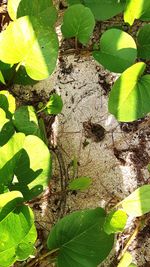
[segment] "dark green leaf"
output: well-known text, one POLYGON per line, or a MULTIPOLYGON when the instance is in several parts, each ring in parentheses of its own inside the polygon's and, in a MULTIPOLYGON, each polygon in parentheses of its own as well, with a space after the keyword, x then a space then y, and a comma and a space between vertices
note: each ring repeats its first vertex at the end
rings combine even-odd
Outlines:
POLYGON ((65 12, 63 20, 63 24, 61 28, 63 34, 65 38, 67 38, 76 37, 82 44, 86 45, 88 42, 92 34, 95 24, 94 16, 89 8, 82 6, 84 5, 76 4, 78 5, 73 5, 68 8, 65 12))
POLYGON ((40 131, 38 123, 38 121, 35 110, 33 107, 34 106, 21 106, 15 111, 13 119, 13 122, 16 128, 19 132, 22 132, 27 135, 31 135, 30 134, 39 136, 40 138, 40 131))
POLYGON ((102 0, 84 0, 84 4, 88 7, 90 8, 94 15, 96 20, 106 20, 120 13, 124 10, 124 6, 125 2, 124 0, 117 1, 119 0, 108 0, 110 1, 102 0))
POLYGON ((73 213, 67 216, 62 219, 53 227, 49 236, 47 243, 49 250, 58 249, 58 254, 57 261, 58 267, 75 267, 79 266, 86 267, 95 267, 105 259, 109 253, 113 245, 114 239, 113 235, 107 235, 103 230, 103 226, 105 218, 105 213, 103 209, 99 208, 94 210, 90 210, 78 211, 73 213))
POLYGON ((144 25, 139 31, 137 36, 138 48, 138 57, 149 60, 150 58, 150 24, 146 24, 148 25, 144 25))
POLYGON ((14 133, 15 132, 12 122, 10 121, 6 118, 6 114, 4 110, 0 108, 0 146, 3 146, 11 137, 14 133))
POLYGON ((133 38, 127 33, 121 30, 117 29, 111 29, 109 30, 105 31, 100 40, 100 51, 94 51, 93 54, 94 58, 101 64, 110 71, 120 73, 122 72, 133 64, 135 60, 137 55, 137 51, 135 42, 133 38))
POLYGON ((47 103, 45 107, 44 108, 48 114, 52 114, 56 115, 60 113, 61 113, 63 106, 63 102, 61 96, 57 94, 52 94, 49 101, 47 103))

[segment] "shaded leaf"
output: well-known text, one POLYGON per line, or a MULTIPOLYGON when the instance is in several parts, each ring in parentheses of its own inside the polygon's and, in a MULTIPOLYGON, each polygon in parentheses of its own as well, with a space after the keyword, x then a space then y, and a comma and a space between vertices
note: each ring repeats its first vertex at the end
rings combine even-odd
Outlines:
POLYGON ((105 223, 104 226, 104 231, 108 234, 122 232, 125 227, 127 220, 127 214, 122 210, 116 210, 118 211, 113 211, 109 213, 106 217, 105 223))
POLYGON ((14 133, 15 132, 12 122, 10 121, 6 118, 6 114, 3 109, 0 108, 0 146, 2 146, 6 143, 8 142, 8 141, 14 133))
POLYGON ((101 64, 110 71, 120 73, 122 72, 133 64, 135 60, 137 55, 137 51, 135 42, 133 38, 127 33, 121 30, 117 29, 110 29, 106 31, 105 31, 102 36, 100 40, 100 50, 98 51, 94 51, 93 54, 94 58, 101 64))
POLYGON ((38 123, 38 121, 35 110, 33 106, 20 106, 15 112, 13 118, 13 122, 16 128, 19 132, 22 132, 27 135, 33 134, 31 135, 36 135, 40 137, 40 131, 38 123))
POLYGON ((115 0, 108 0, 110 1, 102 0, 83 0, 84 4, 88 7, 90 8, 93 13, 96 20, 106 20, 122 12, 124 9, 125 0, 119 0, 121 1, 115 0))
POLYGON ((142 76, 146 66, 144 63, 140 62, 135 64, 126 70, 118 79, 113 86, 111 92, 110 91, 109 104, 109 112, 113 114, 117 119, 118 121, 127 122, 133 121, 143 117, 149 112, 150 112, 150 75, 146 75, 142 76))
POLYGON ((146 24, 148 25, 144 25, 139 31, 137 36, 138 48, 138 57, 145 59, 150 59, 150 24, 146 24))
POLYGON ((93 32, 94 26, 95 26, 95 22, 94 17, 90 9, 79 4, 75 5, 73 5, 68 8, 65 12, 63 20, 63 24, 61 28, 63 34, 65 38, 67 38, 76 37, 82 44, 86 45, 88 42, 93 32))
POLYGON ((47 243, 49 250, 58 249, 58 253, 57 260, 58 267, 74 267, 78 266, 87 267, 95 267, 105 259, 109 253, 113 245, 114 239, 113 235, 108 235, 102 230, 105 218, 105 214, 104 209, 99 208, 92 210, 88 210, 78 211, 71 214, 65 217, 58 222, 52 229, 48 238, 47 243))
POLYGON ((63 102, 61 96, 57 94, 52 94, 49 101, 47 103, 45 107, 44 108, 45 111, 49 114, 57 115, 57 114, 61 113, 63 106, 63 102))
POLYGON ((143 215, 149 212, 150 212, 150 185, 144 185, 137 189, 121 202, 121 204, 123 208, 127 214, 135 217, 143 215))
POLYGON ((68 186, 68 189, 71 190, 85 190, 89 188, 92 182, 92 179, 89 177, 79 177, 71 181, 70 182, 68 186))

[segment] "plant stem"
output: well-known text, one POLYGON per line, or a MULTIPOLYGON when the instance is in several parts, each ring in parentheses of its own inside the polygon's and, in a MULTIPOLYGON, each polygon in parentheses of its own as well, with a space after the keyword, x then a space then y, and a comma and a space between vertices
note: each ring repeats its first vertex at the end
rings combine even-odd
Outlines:
POLYGON ((131 235, 124 248, 121 252, 118 257, 118 260, 120 260, 127 250, 130 245, 137 235, 139 233, 142 223, 141 221, 138 221, 135 229, 132 235, 131 235))
MULTIPOLYGON (((24 266, 29 267, 35 266, 35 264, 40 262, 44 259, 45 259, 56 252, 59 251, 59 248, 52 250, 44 254, 40 257, 29 262, 24 266)), ((52 261, 53 263, 55 260, 55 258, 53 258, 52 261)))

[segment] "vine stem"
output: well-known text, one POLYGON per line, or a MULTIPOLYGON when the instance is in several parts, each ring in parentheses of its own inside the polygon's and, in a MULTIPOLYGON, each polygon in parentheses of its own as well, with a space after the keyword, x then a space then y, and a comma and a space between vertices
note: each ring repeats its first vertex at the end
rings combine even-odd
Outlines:
MULTIPOLYGON (((33 260, 25 265, 25 267, 31 267, 35 266, 36 263, 38 263, 44 259, 45 259, 49 256, 58 251, 59 251, 59 248, 52 250, 44 254, 40 257, 33 260)), ((55 259, 56 258, 52 259, 52 262, 56 261, 55 260, 55 259)))
POLYGON ((126 244, 124 248, 121 252, 118 257, 118 260, 120 260, 127 250, 130 245, 133 241, 139 232, 141 228, 142 222, 140 221, 138 221, 135 229, 133 233, 129 238, 129 239, 126 244))

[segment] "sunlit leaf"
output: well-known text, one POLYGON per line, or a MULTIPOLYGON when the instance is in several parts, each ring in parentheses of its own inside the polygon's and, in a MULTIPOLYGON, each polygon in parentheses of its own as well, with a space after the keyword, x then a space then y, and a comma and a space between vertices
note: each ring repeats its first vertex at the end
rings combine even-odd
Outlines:
POLYGON ((120 73, 122 72, 133 64, 135 60, 137 55, 137 51, 135 42, 133 38, 127 33, 121 30, 117 29, 110 29, 106 31, 105 31, 102 36, 100 40, 100 50, 98 51, 94 51, 93 54, 94 58, 101 64, 110 71, 120 73))
POLYGON ((22 17, 15 21, 10 23, 8 27, 0 35, 0 57, 3 62, 11 64, 19 63, 19 64, 24 66, 28 75, 35 80, 41 80, 49 77, 49 76, 54 70, 56 63, 58 51, 58 39, 56 34, 53 30, 46 26, 41 25, 36 18, 32 17, 24 16, 26 17, 22 17))
POLYGON ((124 14, 124 21, 130 24, 131 25, 133 24, 135 19, 140 19, 138 18, 145 19, 150 19, 150 2, 147 0, 127 0, 126 2, 126 6, 124 14))
POLYGON ((109 213, 106 217, 105 223, 104 225, 104 229, 107 234, 115 233, 120 232, 122 232, 125 227, 127 220, 127 214, 122 210, 116 210, 118 211, 113 211, 109 213))
POLYGON ((6 115, 7 118, 11 118, 11 117, 13 114, 15 110, 16 106, 15 102, 15 98, 6 90, 2 90, 1 92, 0 90, 0 108, 1 108, 5 111, 6 115))
POLYGON ((146 75, 142 76, 144 72, 146 66, 144 63, 140 62, 135 64, 122 73, 122 74, 114 84, 110 93, 109 102, 109 112, 113 114, 117 119, 118 121, 127 122, 133 121, 143 117, 148 113, 150 112, 150 75, 146 75))
POLYGON ((144 185, 137 189, 131 194, 121 202, 121 204, 123 208, 127 214, 135 217, 143 215, 149 212, 150 212, 150 185, 144 185))
MULTIPOLYGON (((22 206, 18 206, 12 210, 8 213, 8 209, 3 208, 1 212, 1 214, 3 210, 3 218, 2 220, 0 215, 0 241, 1 239, 0 248, 0 266, 7 267, 11 266, 17 259, 20 259, 20 251, 18 248, 22 243, 26 243, 26 247, 29 246, 30 248, 32 243, 33 245, 35 241, 37 236, 36 231, 34 224, 34 217, 32 212, 30 208, 24 205, 20 205, 22 206), (6 210, 6 217, 5 214, 5 210, 6 210)), ((28 256, 27 253, 27 247, 24 253, 24 257, 23 256, 23 250, 22 253, 22 258, 23 258, 27 258, 30 254, 29 248, 28 251, 28 256)))
POLYGON ((129 252, 125 252, 125 253, 122 258, 118 265, 116 266, 119 267, 128 267, 132 265, 130 265, 132 262, 132 256, 129 252))

